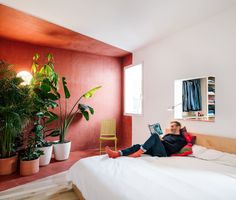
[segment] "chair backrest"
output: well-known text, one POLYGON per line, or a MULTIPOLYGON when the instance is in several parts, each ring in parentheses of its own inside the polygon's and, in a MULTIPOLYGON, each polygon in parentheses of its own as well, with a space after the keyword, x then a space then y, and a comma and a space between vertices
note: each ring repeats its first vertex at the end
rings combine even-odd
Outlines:
POLYGON ((101 126, 100 135, 103 136, 115 136, 116 134, 116 120, 114 119, 107 119, 109 120, 104 120, 101 122, 101 126))

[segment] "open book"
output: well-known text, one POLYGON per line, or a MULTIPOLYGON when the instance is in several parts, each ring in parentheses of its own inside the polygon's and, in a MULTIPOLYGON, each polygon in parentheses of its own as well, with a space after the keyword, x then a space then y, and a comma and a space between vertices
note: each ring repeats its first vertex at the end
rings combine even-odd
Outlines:
POLYGON ((156 124, 148 125, 149 127, 149 131, 150 129, 151 134, 155 134, 162 135, 163 133, 163 132, 159 123, 154 123, 156 124))

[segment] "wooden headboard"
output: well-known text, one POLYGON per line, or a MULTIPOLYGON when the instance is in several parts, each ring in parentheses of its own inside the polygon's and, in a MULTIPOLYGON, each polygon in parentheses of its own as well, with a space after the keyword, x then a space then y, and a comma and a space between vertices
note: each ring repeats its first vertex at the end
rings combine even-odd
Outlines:
MULTIPOLYGON (((192 135, 196 136, 196 144, 199 145, 204 146, 204 147, 213 149, 225 152, 230 153, 236 154, 236 138, 229 138, 217 136, 209 135, 202 134, 189 132, 192 135)), ((166 129, 166 132, 168 132, 168 129, 166 129)))

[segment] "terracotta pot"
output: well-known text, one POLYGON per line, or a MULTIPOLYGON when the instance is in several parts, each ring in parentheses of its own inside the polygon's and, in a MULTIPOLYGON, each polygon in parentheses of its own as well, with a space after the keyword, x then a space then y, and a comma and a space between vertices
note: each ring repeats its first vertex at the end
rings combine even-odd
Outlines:
POLYGON ((7 158, 0 159, 0 175, 6 175, 11 174, 15 172, 17 167, 17 155, 7 158))
POLYGON ((43 151, 44 153, 44 155, 41 155, 39 159, 39 166, 45 166, 49 164, 51 159, 53 147, 51 144, 51 146, 36 148, 39 150, 43 151))
POLYGON ((69 157, 71 146, 71 142, 69 141, 70 142, 62 143, 58 143, 53 145, 54 147, 54 151, 55 159, 58 161, 67 160, 69 157))
POLYGON ((39 172, 39 157, 38 159, 27 161, 25 161, 21 160, 20 163, 20 174, 21 176, 25 176, 32 175, 38 172, 39 172))

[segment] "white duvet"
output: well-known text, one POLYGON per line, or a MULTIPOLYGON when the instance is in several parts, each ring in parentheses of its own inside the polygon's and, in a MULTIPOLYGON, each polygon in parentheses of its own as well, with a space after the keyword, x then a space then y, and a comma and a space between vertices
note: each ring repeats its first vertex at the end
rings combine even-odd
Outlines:
POLYGON ((79 188, 86 200, 236 200, 236 167, 224 165, 210 161, 203 160, 191 157, 170 157, 164 158, 145 156, 140 158, 120 157, 116 159, 110 159, 105 155, 101 155, 82 159, 72 166, 69 172, 69 174, 74 184, 79 188))

